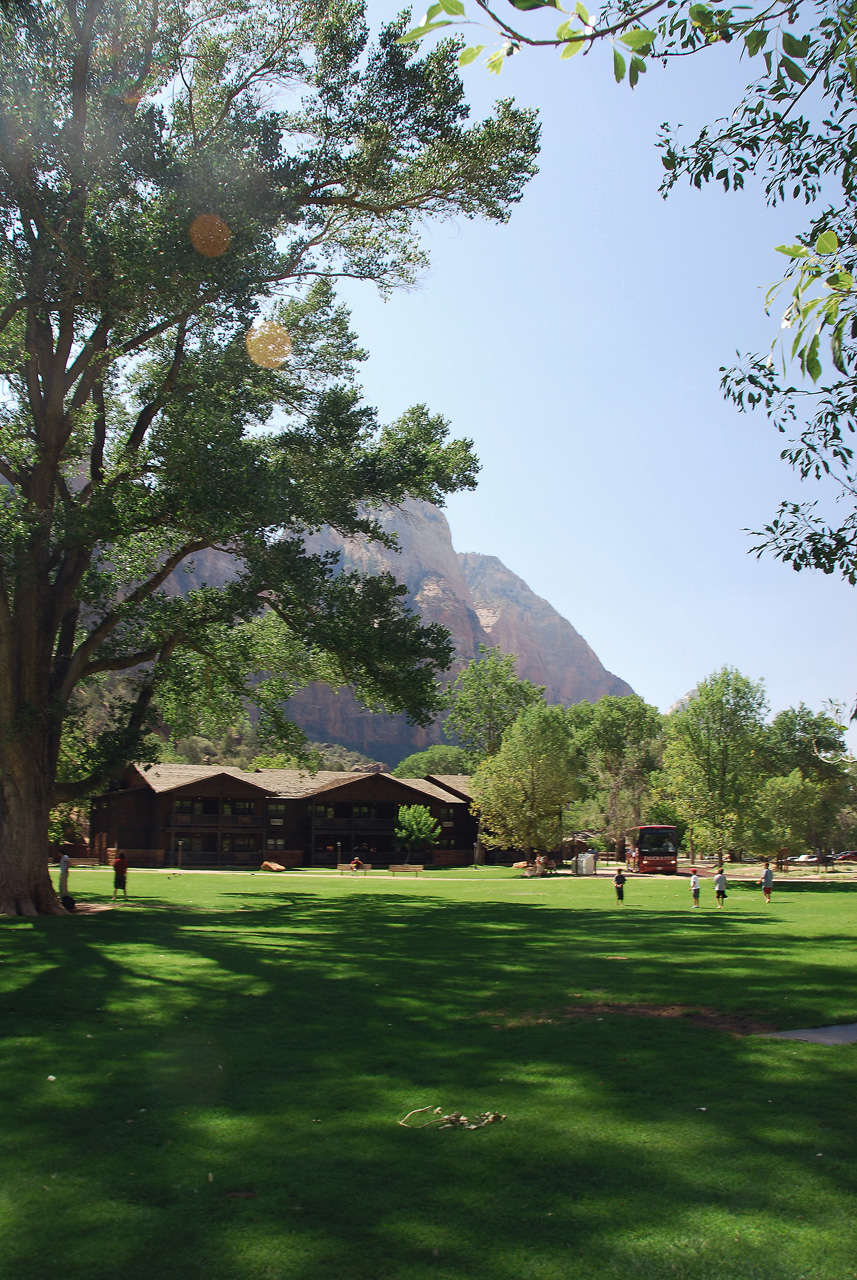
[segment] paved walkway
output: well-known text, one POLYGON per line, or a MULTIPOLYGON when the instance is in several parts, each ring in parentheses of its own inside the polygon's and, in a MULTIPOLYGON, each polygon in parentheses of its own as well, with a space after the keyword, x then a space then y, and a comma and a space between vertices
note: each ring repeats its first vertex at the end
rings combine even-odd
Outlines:
POLYGON ((857 1022, 824 1027, 772 1033, 765 1038, 775 1038, 797 1040, 820 1044, 830 1045, 849 1044, 857 1043, 857 1022))

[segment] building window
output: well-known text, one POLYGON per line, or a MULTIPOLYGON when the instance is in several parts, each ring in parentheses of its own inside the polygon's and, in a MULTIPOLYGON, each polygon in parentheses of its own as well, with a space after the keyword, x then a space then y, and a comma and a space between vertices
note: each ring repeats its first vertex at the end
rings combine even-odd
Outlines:
POLYGON ((180 797, 173 800, 174 813, 178 814, 201 815, 217 815, 219 811, 219 802, 217 798, 188 797, 180 797))
POLYGON ((271 850, 283 850, 286 846, 286 842, 285 838, 279 837, 268 837, 266 841, 266 849, 271 850))
POLYGON ((255 804, 253 800, 239 799, 224 799, 223 810, 224 814, 235 816, 245 816, 252 815, 255 811, 255 804))
POLYGON ((332 805, 314 804, 310 804, 309 809, 310 815, 316 819, 333 819, 334 815, 334 810, 332 805))
POLYGON ((250 835, 234 835, 230 836, 224 836, 222 840, 222 851, 225 853, 246 853, 256 851, 258 847, 254 836, 250 835))
POLYGON ((441 821, 446 820, 453 820, 456 811, 451 807, 440 807, 439 812, 439 817, 441 821))
POLYGON ((216 832, 209 835, 194 835, 189 838, 185 838, 180 842, 187 851, 194 853, 216 853, 216 832))
POLYGON ((270 817, 285 818, 287 810, 287 805, 285 801, 269 801, 267 805, 267 811, 270 817))

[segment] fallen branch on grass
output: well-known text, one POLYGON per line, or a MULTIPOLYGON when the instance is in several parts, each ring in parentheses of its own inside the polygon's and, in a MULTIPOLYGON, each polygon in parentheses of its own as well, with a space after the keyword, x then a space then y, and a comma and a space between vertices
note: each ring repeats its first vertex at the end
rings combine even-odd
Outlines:
POLYGON ((495 1111, 491 1112, 478 1113, 472 1120, 458 1112, 444 1114, 441 1107, 432 1108, 428 1106, 415 1109, 408 1113, 398 1124, 404 1127, 412 1127, 419 1128, 437 1125, 442 1129, 451 1128, 478 1129, 490 1124, 504 1121, 508 1116, 495 1111), (408 1121, 412 1116, 432 1110, 432 1118, 420 1125, 409 1125, 408 1121))

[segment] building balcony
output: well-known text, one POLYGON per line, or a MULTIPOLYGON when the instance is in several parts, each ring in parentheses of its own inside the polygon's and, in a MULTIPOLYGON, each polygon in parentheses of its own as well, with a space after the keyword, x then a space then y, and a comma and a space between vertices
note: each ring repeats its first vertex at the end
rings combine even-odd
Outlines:
POLYGON ((268 825, 268 818, 262 815, 194 814, 174 814, 167 817, 165 825, 169 829, 205 829, 218 828, 225 831, 235 831, 243 829, 260 829, 268 825))

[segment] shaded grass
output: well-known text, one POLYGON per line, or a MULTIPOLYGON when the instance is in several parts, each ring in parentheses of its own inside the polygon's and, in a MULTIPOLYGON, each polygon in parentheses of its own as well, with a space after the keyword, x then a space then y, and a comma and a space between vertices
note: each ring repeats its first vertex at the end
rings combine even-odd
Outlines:
MULTIPOLYGON (((0 930, 2 1155, 0 1245, 9 1275, 31 1280, 58 1265, 66 1278, 422 1280, 422 1276, 660 1280, 848 1280, 856 1275, 854 1049, 748 1038, 674 1021, 611 1015, 572 1021, 557 1015, 571 1003, 640 1002, 707 1006, 789 1027, 857 1019, 853 895, 795 881, 766 909, 757 890, 733 885, 725 912, 691 911, 685 881, 631 881, 620 913, 608 881, 525 881, 494 869, 413 879, 131 875, 132 904, 90 918, 7 922, 0 930), (479 1132, 404 1129, 395 1120, 428 1103, 462 1111, 502 1110, 509 1120, 479 1132)), ((111 896, 111 877, 95 871, 74 873, 73 892, 93 900, 111 896)))

